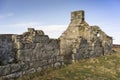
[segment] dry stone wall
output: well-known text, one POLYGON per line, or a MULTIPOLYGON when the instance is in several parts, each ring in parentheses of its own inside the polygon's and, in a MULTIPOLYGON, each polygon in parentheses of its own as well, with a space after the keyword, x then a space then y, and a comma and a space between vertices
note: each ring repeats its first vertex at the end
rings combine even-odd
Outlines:
MULTIPOLYGON (((5 64, 1 64, 0 69, 0 76, 3 76, 5 78, 14 77, 18 77, 23 75, 26 74, 35 72, 40 71, 49 67, 53 67, 54 68, 63 64, 62 57, 59 52, 59 40, 55 39, 48 39, 50 38, 46 35, 44 35, 44 32, 40 30, 35 30, 32 28, 28 28, 28 32, 26 32, 21 35, 10 35, 10 37, 9 39, 4 39, 8 41, 4 41, 5 43, 5 48, 2 50, 6 49, 4 50, 11 53, 2 52, 3 55, 2 54, 1 58, 3 57, 3 60, 2 58, 1 62, 5 64), (13 63, 10 64, 8 59, 9 59, 10 56, 13 55, 12 51, 14 52, 14 56, 10 59, 16 60, 11 62, 13 63), (8 61, 7 61, 8 62, 4 63, 7 59, 8 61), (10 42, 9 40, 10 39, 10 42)), ((1 50, 3 49, 1 48, 0 48, 1 50)), ((2 46, 4 46, 3 44, 2 46)))
POLYGON ((0 65, 8 64, 9 63, 13 63, 15 59, 14 60, 15 54, 13 50, 13 45, 12 38, 12 34, 1 34, 0 37, 0 65))

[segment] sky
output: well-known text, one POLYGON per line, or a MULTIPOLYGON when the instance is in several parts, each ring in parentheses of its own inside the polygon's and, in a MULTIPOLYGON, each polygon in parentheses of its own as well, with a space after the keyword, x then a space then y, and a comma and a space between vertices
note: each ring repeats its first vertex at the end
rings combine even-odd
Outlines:
POLYGON ((108 35, 113 37, 113 43, 116 44, 120 44, 120 9, 120 0, 0 0, 0 34, 21 34, 26 31, 28 27, 42 30, 46 33, 45 34, 52 38, 57 38, 65 31, 68 26, 70 22, 70 14, 72 11, 83 10, 85 11, 85 19, 88 24, 92 26, 93 25, 97 25, 108 35))

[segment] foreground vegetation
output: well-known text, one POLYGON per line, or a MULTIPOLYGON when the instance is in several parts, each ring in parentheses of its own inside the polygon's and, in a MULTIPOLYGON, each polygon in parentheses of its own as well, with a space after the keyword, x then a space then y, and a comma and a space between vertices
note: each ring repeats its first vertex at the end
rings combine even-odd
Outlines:
POLYGON ((79 62, 66 66, 63 67, 59 69, 53 70, 54 69, 49 69, 43 72, 39 72, 32 74, 26 75, 18 79, 19 80, 120 80, 120 49, 117 49, 113 54, 99 57, 95 58, 88 59, 82 60, 79 62))

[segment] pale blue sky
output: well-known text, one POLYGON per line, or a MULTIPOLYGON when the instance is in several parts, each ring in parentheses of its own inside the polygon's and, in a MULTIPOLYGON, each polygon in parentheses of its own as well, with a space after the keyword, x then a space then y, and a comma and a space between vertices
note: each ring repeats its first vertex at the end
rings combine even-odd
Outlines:
POLYGON ((21 34, 22 33, 25 31, 26 31, 27 27, 33 27, 36 29, 43 29, 47 35, 48 34, 51 37, 55 37, 55 38, 59 37, 69 24, 70 20, 70 12, 73 11, 80 10, 84 10, 85 12, 85 20, 91 25, 97 25, 104 31, 109 35, 113 37, 114 41, 114 43, 119 43, 120 45, 120 9, 120 0, 0 0, 0 34, 13 33, 21 34))

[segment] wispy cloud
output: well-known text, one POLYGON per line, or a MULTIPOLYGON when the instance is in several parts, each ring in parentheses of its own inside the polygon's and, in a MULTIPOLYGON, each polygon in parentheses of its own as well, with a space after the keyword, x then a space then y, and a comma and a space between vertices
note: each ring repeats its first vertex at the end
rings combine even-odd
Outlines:
POLYGON ((11 12, 10 13, 0 14, 0 19, 2 19, 13 16, 15 14, 11 12))
POLYGON ((46 35, 50 35, 48 36, 52 38, 57 38, 66 30, 67 26, 68 25, 41 25, 40 23, 36 22, 31 22, 27 23, 21 23, 15 24, 1 25, 0 26, 1 29, 0 34, 21 34, 27 30, 27 28, 30 28, 28 27, 38 29, 40 30, 43 30, 44 31, 46 35))
POLYGON ((4 25, 0 25, 0 26, 7 27, 17 28, 22 27, 22 28, 25 27, 26 28, 27 27, 34 26, 38 26, 40 24, 37 22, 21 22, 23 23, 10 24, 4 25))
POLYGON ((45 26, 37 26, 36 29, 41 29, 42 30, 48 35, 52 38, 57 38, 66 30, 67 26, 68 25, 47 25, 45 26))

